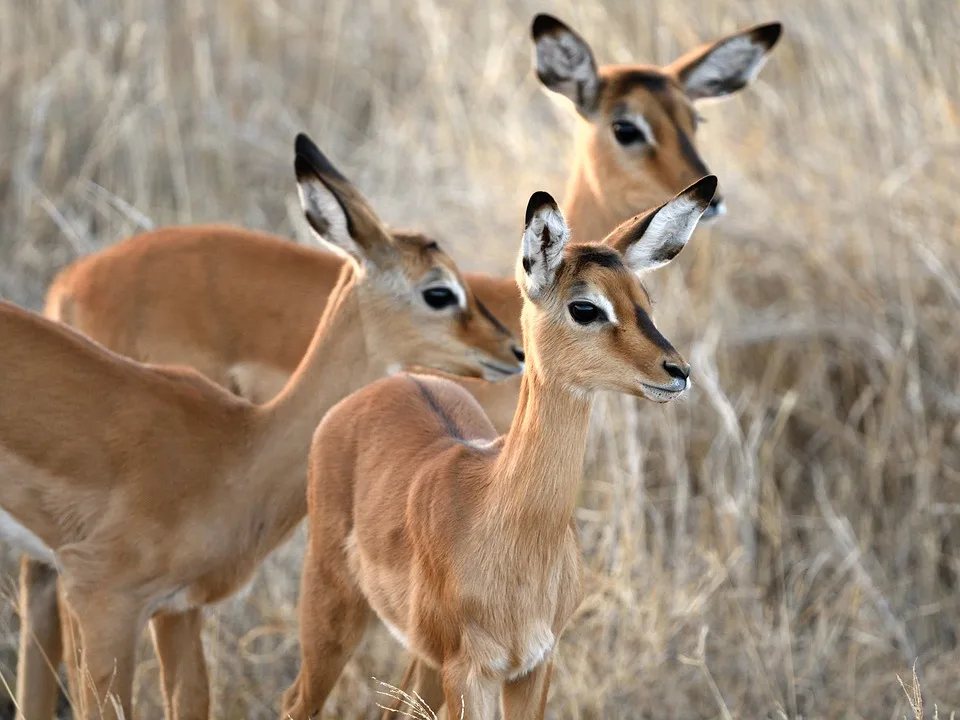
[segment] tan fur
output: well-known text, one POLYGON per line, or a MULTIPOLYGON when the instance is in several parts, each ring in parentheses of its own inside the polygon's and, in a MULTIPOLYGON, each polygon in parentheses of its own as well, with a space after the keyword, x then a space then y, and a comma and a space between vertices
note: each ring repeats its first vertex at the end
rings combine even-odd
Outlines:
MULTIPOLYGON (((318 715, 373 613, 384 621, 422 663, 437 672, 450 716, 458 718, 462 701, 466 719, 493 718, 500 703, 505 720, 543 717, 552 651, 582 597, 583 563, 572 515, 585 451, 591 394, 600 389, 647 397, 649 384, 669 385, 676 379, 665 368, 688 366, 668 343, 635 318, 650 311, 649 299, 635 274, 605 251, 598 262, 587 261, 600 245, 570 245, 534 297, 525 290, 522 318, 527 359, 517 410, 508 433, 500 438, 474 398, 455 383, 432 376, 401 375, 378 381, 343 400, 323 418, 310 451, 308 493, 310 536, 301 584, 301 670, 285 697, 282 717, 297 720, 318 715), (568 304, 581 297, 586 286, 607 298, 620 322, 578 327, 568 316, 568 304)), ((609 242, 637 242, 648 215, 625 224, 609 242)), ((698 190, 698 211, 702 213, 713 192, 712 178, 698 190)), ((566 241, 545 231, 541 247, 566 241)), ((545 199, 533 215, 553 212, 545 199)), ((523 258, 549 265, 545 255, 523 258)), ((518 279, 530 275, 518 266, 518 279)))
MULTIPOLYGON (((45 313, 70 325, 117 352, 142 361, 187 365, 252 402, 264 402, 278 392, 303 355, 343 261, 339 255, 301 247, 276 237, 221 225, 185 228, 173 227, 137 236, 71 265, 56 277, 48 293, 45 313)), ((673 120, 692 137, 690 103, 683 97, 676 80, 722 40, 699 47, 667 67, 601 66, 597 71, 605 80, 598 113, 580 116, 573 165, 568 182, 565 213, 578 241, 599 240, 621 221, 673 194, 696 175, 671 134, 662 130, 673 120), (662 145, 655 153, 624 155, 610 133, 611 113, 621 101, 649 118, 662 145), (671 80, 667 93, 653 93, 644 87, 623 88, 618 81, 636 69, 659 73, 671 80)), ((514 279, 469 272, 463 277, 490 312, 519 337, 521 300, 514 279)), ((519 380, 515 378, 493 384, 477 380, 461 382, 480 402, 499 431, 508 429, 516 406, 519 380)), ((20 646, 29 643, 25 623, 20 646)), ((48 676, 38 662, 27 665, 48 676)), ((28 595, 30 587, 22 586, 21 595, 28 595)))
MULTIPOLYGON (((459 276, 450 258, 422 237, 392 238, 345 179, 319 171, 301 183, 327 184, 353 218, 354 242, 371 261, 342 263, 315 333, 288 385, 268 404, 256 406, 229 393, 191 369, 149 367, 116 354, 63 326, 3 302, 0 307, 0 462, 0 508, 15 521, 53 552, 69 607, 63 624, 70 658, 82 650, 82 673, 69 672, 84 717, 114 716, 106 692, 115 693, 129 718, 136 639, 150 617, 160 662, 168 717, 206 717, 209 702, 200 636, 201 606, 221 600, 242 587, 263 558, 288 536, 305 514, 306 457, 311 437, 322 415, 341 398, 397 366, 416 362, 480 376, 487 361, 519 369, 509 338, 478 310, 470 297, 465 312, 442 317, 428 313, 415 302, 419 279, 436 270, 459 276)), ((59 660, 56 616, 30 617, 33 609, 52 612, 51 574, 25 567, 25 662, 46 654, 41 668, 47 678, 59 660)), ((23 715, 32 719, 48 711, 56 690, 24 672, 19 679, 23 715)), ((202 253, 183 271, 207 271, 209 282, 215 284, 218 270, 205 264, 202 253)), ((251 276, 251 303, 268 302, 251 276)), ((219 269, 229 264, 229 245, 219 269)), ((215 329, 197 324, 196 333, 215 329)))

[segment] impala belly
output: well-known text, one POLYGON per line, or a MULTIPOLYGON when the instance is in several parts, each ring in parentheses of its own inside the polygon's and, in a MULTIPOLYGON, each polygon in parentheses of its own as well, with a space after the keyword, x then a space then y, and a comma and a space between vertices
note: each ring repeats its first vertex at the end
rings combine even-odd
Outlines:
POLYGON ((0 540, 20 550, 34 559, 42 561, 51 565, 56 565, 55 556, 52 550, 38 537, 32 532, 17 521, 5 511, 0 508, 0 540))

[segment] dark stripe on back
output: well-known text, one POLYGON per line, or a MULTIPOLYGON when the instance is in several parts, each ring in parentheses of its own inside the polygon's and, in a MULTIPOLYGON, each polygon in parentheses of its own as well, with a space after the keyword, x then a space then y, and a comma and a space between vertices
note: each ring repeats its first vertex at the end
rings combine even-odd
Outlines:
POLYGON ((655 345, 664 351, 673 352, 674 349, 670 342, 663 336, 655 326, 648 313, 638 305, 634 304, 636 318, 637 324, 643 335, 655 345))
POLYGON ((511 331, 503 325, 497 317, 492 314, 480 300, 479 298, 475 296, 475 300, 480 313, 494 325, 501 334, 507 335, 511 335, 511 331))
POLYGON ((436 398, 426 385, 417 378, 411 375, 407 375, 410 379, 417 387, 424 401, 428 404, 443 426, 446 432, 458 441, 462 441, 463 437, 458 427, 438 402, 436 398))

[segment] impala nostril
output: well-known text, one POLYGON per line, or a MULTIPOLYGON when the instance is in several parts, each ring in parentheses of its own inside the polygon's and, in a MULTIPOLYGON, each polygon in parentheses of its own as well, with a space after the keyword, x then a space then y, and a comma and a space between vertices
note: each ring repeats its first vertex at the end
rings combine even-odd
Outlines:
POLYGON ((512 349, 514 355, 519 362, 525 362, 525 355, 524 350, 516 346, 515 345, 512 349))
POLYGON ((666 372, 673 378, 681 380, 688 380, 691 368, 687 365, 682 365, 669 361, 664 361, 663 366, 666 372))

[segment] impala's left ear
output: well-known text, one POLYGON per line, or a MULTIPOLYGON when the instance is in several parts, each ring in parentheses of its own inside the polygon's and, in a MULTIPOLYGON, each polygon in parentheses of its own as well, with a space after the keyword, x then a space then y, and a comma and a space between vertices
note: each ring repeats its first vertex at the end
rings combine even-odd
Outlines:
POLYGON ((755 79, 782 34, 782 24, 777 22, 755 26, 694 49, 666 67, 666 71, 676 77, 690 99, 718 98, 742 89, 755 79))
POLYGON ((625 264, 635 273, 642 274, 666 265, 683 249, 696 227, 700 218, 711 202, 717 187, 717 177, 710 175, 702 178, 659 207, 625 222, 611 233, 604 242, 619 251, 623 256, 625 264))
POLYGON ((532 24, 531 33, 535 46, 536 75, 545 87, 570 99, 579 113, 586 117, 597 108, 601 84, 592 50, 583 38, 561 21, 550 15, 543 13, 536 15, 532 24))
POLYGON ((517 278, 520 285, 524 287, 529 298, 535 301, 542 295, 543 291, 553 285, 559 267, 561 263, 564 249, 569 240, 569 230, 555 200, 547 192, 539 191, 531 196, 527 206, 521 252, 517 278))

